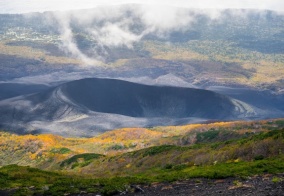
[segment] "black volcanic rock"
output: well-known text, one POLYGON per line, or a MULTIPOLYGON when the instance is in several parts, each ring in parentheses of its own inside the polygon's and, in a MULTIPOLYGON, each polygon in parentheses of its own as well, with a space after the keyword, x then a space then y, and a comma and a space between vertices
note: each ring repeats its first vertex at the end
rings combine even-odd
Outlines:
POLYGON ((192 117, 215 118, 226 118, 232 116, 235 107, 228 97, 210 91, 198 89, 174 87, 162 86, 151 86, 133 83, 125 81, 113 79, 107 79, 91 78, 89 79, 84 79, 67 83, 59 87, 66 96, 74 103, 92 111, 107 113, 112 113, 135 117, 173 117, 177 118, 192 117))
POLYGON ((153 86, 140 84, 114 79, 90 78, 73 81, 63 84, 38 93, 13 98, 0 101, 0 128, 8 130, 13 130, 21 133, 32 132, 48 132, 65 136, 92 136, 104 131, 124 127, 143 127, 169 125, 176 125, 201 122, 209 120, 224 120, 241 119, 250 117, 254 117, 255 113, 252 107, 249 105, 229 97, 211 91, 191 88, 174 87, 164 86, 153 86))

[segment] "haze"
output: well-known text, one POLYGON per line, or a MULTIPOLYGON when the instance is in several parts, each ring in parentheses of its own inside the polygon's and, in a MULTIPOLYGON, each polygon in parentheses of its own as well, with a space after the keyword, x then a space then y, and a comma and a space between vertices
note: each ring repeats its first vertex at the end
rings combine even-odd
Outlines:
POLYGON ((167 5, 179 7, 196 8, 204 8, 223 9, 227 8, 264 9, 277 11, 282 12, 284 11, 284 0, 233 0, 229 1, 225 0, 202 0, 191 2, 193 1, 181 0, 142 0, 107 0, 109 1, 101 0, 43 0, 0 0, 0 13, 20 13, 37 12, 65 10, 81 9, 92 8, 100 6, 116 5, 125 4, 136 4, 159 5, 167 5))

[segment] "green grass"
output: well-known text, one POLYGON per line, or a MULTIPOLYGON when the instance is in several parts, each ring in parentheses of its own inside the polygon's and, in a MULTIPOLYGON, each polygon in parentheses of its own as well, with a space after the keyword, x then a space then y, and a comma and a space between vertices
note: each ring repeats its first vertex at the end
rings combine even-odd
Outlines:
POLYGON ((274 183, 278 183, 283 181, 283 179, 276 176, 275 175, 272 179, 273 184, 274 183))
POLYGON ((73 164, 72 167, 73 168, 80 166, 82 167, 86 166, 91 163, 92 160, 100 158, 104 156, 104 155, 92 153, 84 153, 86 154, 81 154, 75 155, 70 158, 65 160, 62 163, 61 161, 60 167, 68 166, 72 164, 73 164), (81 162, 79 161, 80 159, 82 160, 81 162))
POLYGON ((148 148, 144 150, 141 151, 144 151, 143 156, 151 156, 162 153, 174 150, 182 150, 182 147, 170 145, 164 145, 160 146, 156 146, 148 148))
POLYGON ((164 181, 171 182, 179 180, 183 180, 191 178, 202 178, 217 179, 221 179, 231 177, 240 177, 244 178, 250 176, 258 174, 263 174, 267 173, 274 174, 284 172, 284 164, 283 166, 284 157, 277 157, 277 158, 261 160, 248 162, 242 161, 244 162, 230 163, 222 163, 214 165, 198 166, 188 166, 182 165, 180 169, 180 167, 171 165, 171 167, 157 169, 153 169, 143 174, 138 175, 142 177, 147 177, 151 181, 159 181, 157 182, 164 181))
POLYGON ((278 120, 274 122, 279 126, 282 126, 283 128, 284 124, 284 120, 278 120))
POLYGON ((63 147, 65 148, 55 148, 51 149, 51 152, 57 154, 66 154, 71 152, 71 150, 67 148, 63 147))
POLYGON ((87 191, 90 193, 101 193, 104 195, 110 195, 119 191, 123 191, 132 183, 142 183, 147 181, 147 180, 135 177, 117 177, 105 179, 104 178, 98 179, 87 178, 83 176, 69 175, 61 173, 43 171, 38 169, 33 168, 14 165, 5 166, 0 169, 0 189, 8 189, 17 188, 15 195, 30 195, 37 194, 52 195, 56 196, 59 195, 63 195, 67 193, 74 194, 78 194, 82 191, 87 191))
MULTIPOLYGON (((82 191, 87 191, 93 193, 100 193, 104 195, 110 195, 130 188, 130 184, 148 184, 154 182, 170 182, 192 178, 199 178, 220 179, 230 177, 245 177, 257 174, 263 174, 267 173, 274 174, 284 172, 284 164, 283 166, 284 156, 281 156, 270 159, 260 160, 248 162, 228 163, 222 163, 214 165, 200 166, 189 166, 183 165, 179 167, 172 165, 171 167, 161 168, 153 168, 144 173, 130 176, 107 178, 88 178, 85 176, 71 176, 66 174, 60 173, 43 171, 35 168, 25 167, 15 165, 11 165, 0 168, 0 189, 19 187, 15 195, 30 195, 34 194, 57 195, 63 195, 67 193, 78 194, 82 191), (28 187, 35 187, 32 189, 28 187)), ((278 181, 280 179, 274 179, 274 181, 278 181)))

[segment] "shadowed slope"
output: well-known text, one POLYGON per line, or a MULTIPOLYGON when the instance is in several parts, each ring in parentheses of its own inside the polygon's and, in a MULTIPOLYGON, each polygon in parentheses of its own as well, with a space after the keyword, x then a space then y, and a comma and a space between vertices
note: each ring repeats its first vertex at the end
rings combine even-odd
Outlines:
POLYGON ((67 136, 92 136, 102 131, 125 127, 145 127, 163 125, 176 125, 201 122, 207 120, 221 120, 236 119, 254 117, 256 113, 252 107, 247 104, 231 98, 211 91, 198 89, 163 86, 151 86, 113 79, 89 78, 66 83, 39 93, 0 101, 0 127, 10 130, 17 130, 21 132, 24 130, 57 134, 67 136))
POLYGON ((228 97, 206 90, 163 86, 148 86, 119 80, 109 79, 102 79, 95 78, 91 79, 85 79, 71 82, 65 84, 60 87, 62 91, 72 102, 85 107, 86 108, 93 111, 107 113, 112 113, 135 117, 176 117, 174 118, 191 117, 218 118, 225 118, 233 115, 234 110, 234 106, 228 97))

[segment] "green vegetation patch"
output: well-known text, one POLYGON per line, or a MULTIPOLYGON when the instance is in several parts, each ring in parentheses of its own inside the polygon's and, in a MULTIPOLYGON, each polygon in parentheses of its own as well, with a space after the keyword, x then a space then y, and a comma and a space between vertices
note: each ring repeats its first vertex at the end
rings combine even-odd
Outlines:
POLYGON ((61 161, 60 167, 68 166, 72 165, 72 168, 78 167, 82 167, 86 166, 90 164, 92 160, 100 158, 104 156, 104 155, 92 153, 84 153, 86 154, 81 154, 75 155, 70 158, 65 160, 62 163, 61 161))
POLYGON ((142 150, 143 152, 143 154, 144 158, 146 156, 151 156, 162 153, 167 152, 174 150, 181 151, 187 148, 183 147, 182 147, 171 145, 162 145, 160 146, 156 146, 152 147, 142 150))
POLYGON ((208 130, 210 131, 199 133, 198 132, 196 137, 197 139, 198 144, 200 142, 209 141, 217 138, 221 131, 217 130, 208 130))
MULTIPOLYGON (((11 165, 0 168, 0 189, 16 189, 15 195, 53 195, 76 194, 83 192, 106 195, 110 195, 117 194, 126 190, 127 189, 131 191, 131 184, 149 184, 153 182, 171 182, 179 180, 185 180, 191 178, 199 178, 220 179, 230 177, 245 177, 253 175, 269 173, 274 174, 284 172, 284 156, 280 156, 274 158, 247 162, 219 163, 213 165, 199 166, 177 165, 168 165, 164 168, 156 169, 150 169, 146 172, 129 176, 120 177, 98 178, 97 179, 84 176, 69 175, 61 173, 43 171, 35 168, 25 167, 15 165, 11 165)), ((283 179, 275 178, 272 181, 276 183, 283 179)))
POLYGON ((222 128, 220 129, 221 128, 215 129, 213 128, 208 131, 204 132, 200 132, 196 134, 196 139, 197 139, 196 143, 205 143, 221 141, 226 141, 234 139, 238 139, 247 136, 243 134, 244 135, 239 134, 234 131, 226 130, 222 128))
POLYGON ((217 163, 213 165, 197 166, 192 166, 183 164, 181 165, 168 164, 163 168, 150 170, 145 173, 138 175, 142 177, 147 177, 150 181, 157 182, 170 182, 187 179, 194 178, 222 179, 230 177, 240 177, 245 178, 249 176, 256 175, 260 175, 268 173, 273 174, 282 173, 284 170, 284 164, 283 166, 284 157, 280 155, 280 157, 268 159, 253 161, 246 161, 226 163, 217 163))
POLYGON ((276 123, 274 124, 276 124, 280 127, 284 127, 284 120, 278 120, 274 122, 276 123))
POLYGON ((107 149, 110 150, 122 150, 126 148, 124 145, 119 144, 115 144, 111 146, 107 149))
POLYGON ((81 192, 85 192, 97 194, 110 195, 123 191, 127 188, 129 188, 131 183, 138 184, 149 181, 146 179, 135 177, 122 177, 106 178, 96 179, 88 178, 84 176, 68 175, 62 173, 50 172, 28 167, 13 165, 8 165, 0 168, 0 189, 9 191, 10 190, 14 190, 14 195, 51 195, 51 196, 80 194, 81 192))
POLYGON ((67 148, 63 147, 65 148, 55 148, 51 149, 50 153, 51 152, 57 154, 67 154, 71 152, 71 150, 67 148))

